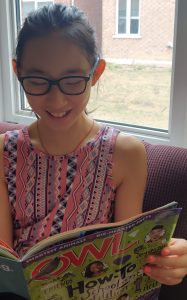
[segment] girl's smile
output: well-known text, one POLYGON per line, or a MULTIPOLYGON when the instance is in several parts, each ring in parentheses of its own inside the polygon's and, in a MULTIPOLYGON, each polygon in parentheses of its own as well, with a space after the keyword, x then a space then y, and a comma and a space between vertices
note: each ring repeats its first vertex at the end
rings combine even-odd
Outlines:
POLYGON ((53 117, 58 118, 63 118, 68 115, 71 111, 70 109, 69 111, 65 111, 61 113, 58 112, 58 113, 47 112, 53 117))

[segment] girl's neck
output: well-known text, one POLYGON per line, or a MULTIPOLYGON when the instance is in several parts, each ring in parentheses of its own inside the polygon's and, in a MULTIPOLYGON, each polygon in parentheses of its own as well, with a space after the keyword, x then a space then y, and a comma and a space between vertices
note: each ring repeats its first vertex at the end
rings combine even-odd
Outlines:
POLYGON ((44 126, 42 120, 39 120, 33 124, 34 128, 30 130, 31 134, 31 140, 34 144, 36 148, 38 148, 44 152, 51 155, 62 155, 74 152, 81 146, 87 143, 91 139, 92 139, 95 134, 95 124, 94 120, 87 117, 87 116, 81 122, 77 121, 73 126, 66 131, 64 130, 53 130, 44 126), (34 133, 32 136, 32 131, 34 133), (33 136, 33 141, 32 139, 33 136))

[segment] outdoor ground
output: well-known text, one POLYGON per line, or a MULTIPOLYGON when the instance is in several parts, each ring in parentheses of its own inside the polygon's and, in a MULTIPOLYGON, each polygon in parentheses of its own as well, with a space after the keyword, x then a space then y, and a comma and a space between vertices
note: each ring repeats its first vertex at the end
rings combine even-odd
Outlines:
POLYGON ((120 65, 108 63, 106 70, 101 79, 98 85, 94 88, 88 108, 88 111, 95 110, 92 114, 94 118, 99 119, 125 123, 168 130, 168 120, 170 96, 171 74, 171 67, 156 67, 137 65, 120 65))

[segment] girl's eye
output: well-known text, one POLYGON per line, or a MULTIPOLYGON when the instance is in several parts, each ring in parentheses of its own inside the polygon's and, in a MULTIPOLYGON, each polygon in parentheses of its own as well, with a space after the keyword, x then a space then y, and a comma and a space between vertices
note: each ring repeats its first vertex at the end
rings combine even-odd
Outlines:
POLYGON ((47 81, 40 79, 26 79, 29 80, 29 84, 37 86, 46 85, 48 84, 47 81))
POLYGON ((78 85, 82 83, 83 81, 84 83, 84 79, 80 78, 68 78, 70 79, 66 79, 62 81, 64 83, 62 84, 71 85, 78 85))
POLYGON ((77 85, 81 83, 83 81, 81 80, 74 82, 68 82, 65 84, 72 85, 77 85))

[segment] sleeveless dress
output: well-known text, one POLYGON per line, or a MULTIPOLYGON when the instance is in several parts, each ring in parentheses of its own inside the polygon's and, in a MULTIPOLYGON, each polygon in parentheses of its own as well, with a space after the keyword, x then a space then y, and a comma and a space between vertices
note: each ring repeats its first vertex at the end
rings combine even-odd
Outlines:
POLYGON ((61 156, 57 156, 49 155, 34 148, 30 140, 27 127, 23 129, 6 132, 4 146, 4 160, 5 176, 8 188, 9 198, 13 220, 14 236, 14 249, 22 256, 29 248, 39 241, 54 234, 70 230, 75 228, 98 223, 107 223, 111 221, 114 214, 114 206, 115 192, 112 179, 112 158, 117 135, 119 131, 107 126, 102 126, 93 139, 84 146, 80 147, 73 153, 61 156))

